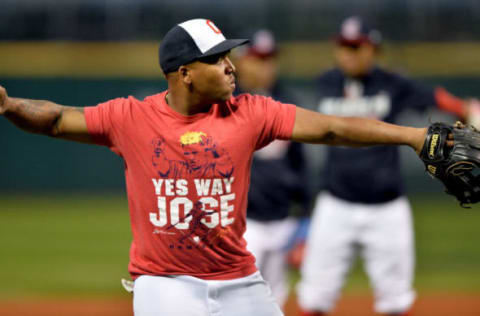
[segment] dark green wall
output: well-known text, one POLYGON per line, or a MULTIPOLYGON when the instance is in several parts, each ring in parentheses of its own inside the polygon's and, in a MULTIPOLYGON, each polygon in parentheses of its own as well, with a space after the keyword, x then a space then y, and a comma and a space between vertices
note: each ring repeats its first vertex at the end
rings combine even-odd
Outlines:
MULTIPOLYGON (((1 192, 20 191, 62 190, 75 191, 117 190, 124 190, 123 162, 120 158, 105 148, 98 146, 79 144, 27 133, 17 129, 4 118, 0 118, 0 188, 1 192)), ((10 96, 14 96, 37 99, 46 99, 62 104, 75 106, 94 105, 109 99, 131 95, 142 97, 165 89, 166 85, 164 81, 107 79, 103 80, 83 80, 61 78, 55 79, 0 79, 1 84, 5 86, 10 96)))

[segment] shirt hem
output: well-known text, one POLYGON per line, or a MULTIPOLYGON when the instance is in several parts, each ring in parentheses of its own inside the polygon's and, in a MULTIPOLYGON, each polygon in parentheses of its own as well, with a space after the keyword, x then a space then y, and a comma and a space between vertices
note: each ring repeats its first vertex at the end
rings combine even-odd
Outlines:
POLYGON ((211 274, 202 274, 182 272, 171 272, 149 273, 130 273, 133 280, 134 280, 143 275, 159 276, 180 275, 186 275, 190 276, 204 280, 228 280, 246 277, 258 271, 254 263, 250 265, 239 270, 233 271, 227 271, 219 273, 211 274))

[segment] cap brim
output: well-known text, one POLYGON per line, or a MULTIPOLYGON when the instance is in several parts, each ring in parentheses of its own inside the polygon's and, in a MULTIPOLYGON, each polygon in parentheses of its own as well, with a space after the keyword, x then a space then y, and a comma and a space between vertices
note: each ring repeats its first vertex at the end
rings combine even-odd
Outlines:
POLYGON ((249 42, 249 40, 247 39, 228 39, 218 44, 207 51, 200 56, 198 57, 205 57, 214 55, 229 51, 230 50, 236 47, 240 46, 249 42))
POLYGON ((277 54, 277 52, 276 51, 266 52, 252 51, 248 51, 250 52, 247 52, 246 56, 251 56, 256 57, 262 59, 267 59, 275 57, 277 54))
POLYGON ((340 35, 339 35, 335 37, 334 40, 337 44, 338 45, 359 45, 367 43, 369 44, 373 44, 369 38, 367 37, 369 36, 362 35, 358 37, 354 38, 346 38, 340 35))

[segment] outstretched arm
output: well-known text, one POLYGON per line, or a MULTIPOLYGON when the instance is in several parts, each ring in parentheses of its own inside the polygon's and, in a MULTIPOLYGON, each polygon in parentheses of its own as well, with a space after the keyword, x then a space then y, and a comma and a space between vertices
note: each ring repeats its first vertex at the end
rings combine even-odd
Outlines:
POLYGON ((60 105, 49 101, 15 98, 9 97, 4 87, 0 86, 0 115, 4 116, 18 127, 26 131, 64 139, 88 143, 94 143, 88 133, 83 108, 72 107, 60 105))
POLYGON ((383 145, 387 144, 398 145, 407 145, 413 148, 418 154, 421 150, 423 146, 426 133, 426 128, 420 128, 406 127, 387 123, 373 119, 350 117, 342 117, 325 115, 298 107, 297 106, 295 123, 292 136, 292 140, 301 142, 334 145, 342 145, 358 147, 372 145, 383 145))

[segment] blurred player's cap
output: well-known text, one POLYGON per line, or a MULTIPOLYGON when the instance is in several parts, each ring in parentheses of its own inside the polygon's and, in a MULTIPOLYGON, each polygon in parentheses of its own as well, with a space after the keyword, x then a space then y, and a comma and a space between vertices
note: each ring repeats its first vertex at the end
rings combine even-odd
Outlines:
POLYGON ((264 29, 258 31, 254 33, 250 42, 248 46, 245 50, 245 54, 254 56, 262 58, 267 58, 275 56, 277 53, 277 47, 275 39, 273 35, 270 31, 264 29))
POLYGON ((193 19, 179 24, 172 28, 165 36, 162 41, 159 49, 160 65, 165 74, 176 70, 181 66, 192 62, 200 58, 214 55, 228 51, 240 45, 247 43, 248 39, 226 39, 218 27, 212 21, 204 19, 193 19))
POLYGON ((363 43, 369 43, 375 46, 380 46, 382 39, 381 33, 377 30, 372 28, 367 24, 358 16, 353 16, 349 17, 343 21, 340 27, 340 31, 335 38, 335 41, 340 45, 354 46, 359 45, 363 43))

